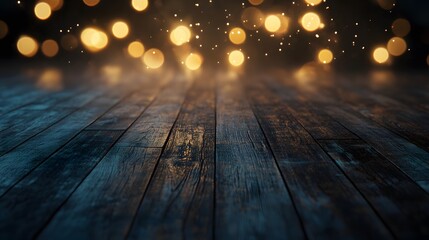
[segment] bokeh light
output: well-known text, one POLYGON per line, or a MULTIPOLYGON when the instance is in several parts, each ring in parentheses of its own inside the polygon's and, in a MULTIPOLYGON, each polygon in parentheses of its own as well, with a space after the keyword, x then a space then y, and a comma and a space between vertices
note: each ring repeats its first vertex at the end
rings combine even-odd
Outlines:
POLYGON ((231 42, 238 45, 244 43, 246 39, 246 33, 242 28, 236 27, 237 28, 233 28, 229 33, 229 38, 231 42))
POLYGON ((34 8, 34 12, 37 18, 41 20, 45 20, 49 18, 51 16, 52 12, 50 5, 45 2, 40 2, 36 4, 34 8))
POLYGON ((382 64, 387 62, 389 58, 389 53, 387 49, 383 47, 377 47, 373 52, 373 58, 377 63, 382 64))
POLYGON ((132 0, 131 3, 132 7, 137 11, 143 11, 147 8, 149 4, 148 0, 132 0))
POLYGON ((249 0, 249 3, 255 6, 261 5, 264 1, 265 0, 249 0))
POLYGON ((395 2, 396 4, 395 0, 377 0, 377 2, 381 8, 383 8, 385 10, 392 10, 395 6, 395 2))
POLYGON ((86 49, 92 52, 96 52, 100 51, 105 48, 108 44, 109 40, 108 41, 108 36, 102 31, 98 29, 90 27, 84 29, 81 34, 81 40, 86 49))
POLYGON ((203 59, 201 55, 195 53, 191 53, 186 59, 185 64, 188 69, 193 71, 198 70, 201 66, 203 62, 203 59))
POLYGON ((83 1, 86 5, 91 7, 95 6, 99 4, 100 0, 83 0, 83 1))
POLYGON ((242 12, 241 19, 243 25, 246 29, 251 30, 255 30, 263 26, 264 24, 264 15, 260 9, 254 7, 250 7, 248 8, 247 8, 242 12))
POLYGON ((394 56, 400 56, 404 54, 406 52, 407 48, 407 44, 405 40, 399 37, 394 37, 389 40, 387 45, 387 49, 390 54, 394 56))
POLYGON ((131 57, 135 58, 139 58, 143 56, 144 52, 145 49, 143 44, 139 41, 133 41, 135 42, 131 42, 128 46, 128 53, 131 57))
POLYGON ((29 36, 23 35, 25 36, 21 36, 17 42, 17 48, 20 53, 24 56, 28 57, 32 57, 37 54, 38 49, 38 45, 37 41, 33 38, 29 36))
POLYGON ((75 49, 79 46, 79 41, 76 36, 75 36, 72 34, 67 34, 63 36, 62 36, 60 41, 62 48, 66 50, 67 51, 71 51, 75 49))
POLYGON ((395 20, 392 25, 392 30, 395 35, 399 37, 404 37, 408 35, 411 29, 411 26, 408 20, 402 18, 398 18, 400 19, 395 20))
POLYGON ((178 46, 180 46, 184 44, 189 42, 192 36, 191 30, 188 27, 181 25, 172 30, 170 34, 170 39, 172 43, 178 46))
POLYGON ((161 67, 163 65, 164 61, 164 55, 161 50, 155 48, 151 48, 153 49, 150 49, 144 53, 143 60, 144 64, 150 69, 157 69, 161 67))
POLYGON ((116 38, 121 39, 122 39, 128 36, 129 32, 129 28, 128 24, 122 21, 116 21, 112 26, 112 33, 116 38))
POLYGON ((43 41, 41 48, 42 53, 47 57, 53 57, 57 55, 59 51, 59 47, 56 41, 51 39, 50 39, 43 41))
POLYGON ((50 69, 45 69, 40 75, 36 84, 38 88, 39 88, 50 91, 59 91, 63 89, 63 84, 62 80, 63 76, 61 71, 57 69, 53 68, 48 68, 50 69))
POLYGON ((334 57, 332 51, 331 51, 328 49, 322 49, 318 54, 318 59, 320 63, 324 64, 328 64, 332 62, 334 57))
POLYGON ((301 20, 301 24, 304 29, 311 32, 316 30, 320 28, 321 24, 321 20, 319 16, 316 13, 310 12, 304 15, 301 20))
POLYGON ((237 50, 233 50, 229 55, 229 63, 233 66, 237 67, 242 65, 243 64, 245 59, 244 55, 241 51, 237 50))
POLYGON ((52 11, 57 11, 61 9, 64 3, 63 0, 43 0, 39 2, 44 2, 48 4, 49 4, 49 7, 50 5, 52 11))
POLYGON ((0 20, 0 39, 1 39, 5 38, 8 33, 8 26, 4 21, 0 20))
POLYGON ((323 1, 321 0, 305 0, 306 3, 312 6, 315 6, 321 3, 323 1))
POLYGON ((281 20, 278 16, 274 15, 270 15, 265 19, 265 23, 264 23, 266 30, 273 33, 278 31, 281 27, 281 20))

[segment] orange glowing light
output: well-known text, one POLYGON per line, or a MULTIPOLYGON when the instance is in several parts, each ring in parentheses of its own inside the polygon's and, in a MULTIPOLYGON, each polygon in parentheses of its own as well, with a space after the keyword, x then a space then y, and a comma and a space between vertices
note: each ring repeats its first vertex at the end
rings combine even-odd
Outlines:
POLYGON ((28 36, 25 35, 20 37, 17 43, 17 48, 20 53, 24 56, 28 57, 32 57, 37 54, 38 48, 38 44, 36 40, 29 36, 28 36))
POLYGON ((40 2, 36 4, 34 8, 34 12, 37 18, 41 20, 46 20, 51 16, 52 12, 50 5, 45 2, 40 2))
POLYGON ((229 33, 229 38, 231 42, 238 45, 244 43, 246 39, 246 33, 242 28, 236 27, 237 28, 233 28, 229 33))
POLYGON ((134 41, 128 45, 128 52, 131 57, 135 58, 139 58, 143 56, 145 49, 143 44, 139 41, 134 41))
POLYGON ((229 61, 231 65, 236 67, 241 66, 244 62, 245 58, 243 53, 242 52, 238 50, 233 50, 229 55, 229 61))
POLYGON ((170 34, 170 39, 172 43, 178 46, 180 46, 184 44, 189 42, 192 36, 192 34, 189 28, 185 26, 181 25, 172 30, 170 34))
POLYGON ((399 37, 404 37, 408 35, 411 29, 411 26, 408 20, 400 18, 400 19, 395 20, 392 24, 392 30, 395 35, 399 37))
POLYGON ((81 34, 81 40, 86 49, 92 52, 96 52, 100 51, 105 48, 108 44, 109 40, 108 41, 108 36, 102 31, 98 29, 90 27, 84 29, 81 34))
POLYGON ((407 44, 405 40, 399 37, 394 37, 390 39, 387 45, 387 49, 389 53, 393 56, 400 56, 404 54, 406 52, 407 48, 407 44))
POLYGON ((263 0, 249 0, 249 4, 250 3, 255 6, 257 6, 263 3, 265 1, 263 0))
POLYGON ((116 38, 121 39, 122 39, 128 36, 129 32, 129 28, 127 24, 128 23, 126 23, 122 21, 118 21, 114 23, 111 30, 112 30, 112 33, 116 38))
POLYGON ((332 62, 334 57, 332 51, 331 51, 328 49, 322 49, 318 54, 318 59, 320 63, 324 64, 328 64, 332 62))
POLYGON ((261 10, 255 7, 249 7, 244 10, 241 16, 241 20, 245 28, 251 30, 255 30, 263 26, 264 24, 264 19, 265 17, 261 10))
POLYGON ((202 59, 201 55, 195 53, 191 53, 186 59, 185 64, 187 68, 193 71, 198 70, 201 66, 203 62, 203 57, 202 59))
POLYGON ((305 0, 306 3, 312 6, 315 6, 321 3, 323 1, 321 0, 305 0))
POLYGON ((86 5, 91 7, 95 6, 99 4, 100 0, 83 0, 83 1, 86 5))
POLYGON ((63 0, 42 0, 38 2, 46 2, 50 6, 52 11, 57 11, 61 9, 64 3, 63 0))
POLYGON ((278 16, 274 15, 269 15, 265 20, 265 26, 266 30, 273 33, 278 31, 281 27, 281 20, 278 16))
POLYGON ((150 69, 157 69, 161 67, 163 65, 164 61, 164 56, 161 50, 155 48, 151 48, 153 49, 150 49, 144 54, 143 59, 144 64, 150 69))
POLYGON ((4 21, 0 20, 0 39, 3 39, 8 33, 8 26, 4 21))
POLYGON ((50 39, 43 42, 41 48, 43 54, 48 57, 52 57, 56 56, 59 50, 59 47, 56 41, 50 39))
POLYGON ((301 20, 301 24, 304 29, 310 32, 316 31, 316 30, 320 28, 321 24, 321 20, 318 14, 311 12, 309 12, 304 15, 301 20))
POLYGON ((387 49, 383 47, 378 47, 380 48, 376 48, 373 53, 373 58, 377 63, 382 64, 387 62, 389 58, 389 53, 387 49))
POLYGON ((146 10, 149 4, 148 0, 132 0, 131 3, 132 7, 137 11, 142 11, 146 10))

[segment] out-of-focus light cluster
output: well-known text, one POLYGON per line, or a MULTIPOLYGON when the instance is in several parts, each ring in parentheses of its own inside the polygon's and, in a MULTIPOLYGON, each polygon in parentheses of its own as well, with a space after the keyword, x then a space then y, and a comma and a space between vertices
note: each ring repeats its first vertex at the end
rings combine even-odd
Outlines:
MULTIPOLYGON (((172 27, 160 28, 161 32, 167 33, 178 62, 182 63, 188 70, 196 70, 202 67, 204 57, 201 50, 196 49, 206 47, 205 34, 206 28, 215 26, 220 33, 226 34, 225 49, 236 49, 227 54, 227 59, 221 59, 235 67, 242 66, 251 56, 246 54, 249 46, 248 42, 257 40, 258 43, 263 44, 260 35, 263 34, 279 41, 278 53, 286 52, 286 47, 293 47, 290 39, 298 38, 300 34, 313 35, 315 39, 321 39, 319 45, 312 45, 309 41, 309 46, 313 49, 317 64, 330 64, 346 51, 334 47, 342 39, 338 32, 327 32, 326 25, 335 24, 334 19, 326 16, 322 9, 330 9, 326 0, 299 0, 292 2, 293 6, 299 1, 303 8, 295 14, 289 12, 273 11, 265 11, 261 6, 267 2, 263 0, 247 0, 250 4, 241 3, 242 7, 238 21, 234 22, 231 14, 224 8, 226 23, 224 28, 212 22, 204 23, 198 22, 191 22, 186 18, 178 17, 176 12, 174 16, 177 20, 161 20, 172 27)), ((145 66, 150 69, 156 69, 162 66, 165 60, 164 52, 159 49, 153 48, 145 51, 145 45, 139 40, 127 41, 138 28, 134 28, 127 19, 117 21, 113 21, 108 30, 98 26, 85 26, 78 37, 69 29, 58 39, 36 39, 28 35, 21 36, 17 41, 17 49, 23 56, 30 57, 35 56, 40 48, 43 55, 50 58, 55 57, 61 49, 68 51, 79 49, 80 43, 88 52, 95 53, 101 51, 109 46, 109 42, 115 40, 124 42, 124 53, 133 58, 141 59, 145 66)), ((411 23, 402 17, 392 22, 390 35, 384 42, 376 46, 359 46, 377 64, 390 64, 395 57, 403 56, 409 50, 406 38, 411 30, 411 23)), ((37 19, 44 21, 48 21, 54 13, 62 8, 65 0, 37 0, 34 5, 34 14, 37 19)), ((126 0, 130 9, 140 12, 147 10, 151 3, 147 0, 126 0)), ((376 0, 377 4, 383 9, 390 11, 396 6, 395 0, 376 0)), ((9 34, 9 27, 4 21, 0 20, 0 40, 9 34)), ((101 0, 81 0, 88 7, 97 7, 101 0)), ((221 48, 222 41, 210 47, 214 51, 221 48)), ((356 34, 352 46, 356 45, 358 34, 356 34)), ((272 52, 265 51, 263 56, 268 57, 272 52)), ((197 0, 194 7, 199 8, 201 3, 197 0)), ((388 28, 384 31, 389 33, 388 28)), ((211 4, 213 0, 207 1, 211 4)), ((427 61, 429 66, 429 55, 427 61)), ((360 22, 356 22, 357 27, 360 22)))
POLYGON ((86 49, 92 52, 97 52, 103 50, 108 44, 109 40, 107 34, 101 30, 96 28, 91 27, 87 27, 89 28, 84 29, 81 34, 81 40, 84 45, 86 49))

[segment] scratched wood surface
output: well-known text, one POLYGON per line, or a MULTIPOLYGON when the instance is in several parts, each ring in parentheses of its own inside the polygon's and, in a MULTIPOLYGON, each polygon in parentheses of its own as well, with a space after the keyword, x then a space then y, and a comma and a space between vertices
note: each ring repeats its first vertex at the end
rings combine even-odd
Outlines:
MULTIPOLYGON (((193 75, 165 73, 133 75, 134 81, 115 82, 113 86, 97 81, 67 84, 60 90, 43 89, 30 78, 18 74, 0 78, 0 239, 429 239, 429 80, 425 74, 387 73, 336 74, 320 68, 320 74, 279 70, 248 74, 234 74, 209 71, 193 75)), ((86 78, 77 73, 68 73, 72 79, 86 78)))

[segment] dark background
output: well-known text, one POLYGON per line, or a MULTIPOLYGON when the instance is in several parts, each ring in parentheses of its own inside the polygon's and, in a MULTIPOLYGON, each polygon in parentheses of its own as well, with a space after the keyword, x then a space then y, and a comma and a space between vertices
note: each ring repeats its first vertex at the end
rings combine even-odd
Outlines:
POLYGON ((226 52, 233 48, 241 48, 251 59, 248 64, 261 66, 270 65, 290 66, 301 65, 313 60, 319 48, 330 48, 337 59, 332 64, 339 68, 356 68, 373 66, 371 59, 372 50, 379 45, 385 45, 390 38, 394 36, 390 29, 393 21, 400 17, 408 19, 412 25, 412 32, 405 38, 410 49, 407 53, 394 59, 389 67, 396 68, 427 68, 426 59, 429 53, 429 0, 396 0, 396 7, 390 11, 382 9, 374 0, 329 0, 315 7, 307 7, 303 0, 288 1, 284 0, 266 0, 259 8, 265 12, 283 12, 292 19, 291 26, 283 41, 279 37, 273 38, 261 28, 258 33, 247 30, 248 38, 244 45, 237 47, 228 42, 228 37, 224 32, 229 30, 233 26, 240 26, 240 16, 244 7, 252 6, 246 1, 215 0, 211 3, 207 0, 184 1, 172 0, 158 0, 150 1, 150 7, 145 12, 137 12, 130 7, 130 1, 122 1, 102 0, 96 7, 88 7, 80 0, 66 0, 61 10, 57 11, 46 21, 40 21, 34 15, 33 10, 35 2, 22 0, 20 5, 15 1, 8 0, 0 2, 0 18, 9 25, 9 34, 0 41, 0 57, 3 62, 12 59, 25 59, 16 51, 16 41, 21 34, 31 35, 40 42, 46 39, 60 40, 67 30, 78 38, 83 28, 87 26, 97 26, 108 32, 113 20, 118 19, 126 20, 131 25, 131 34, 124 40, 116 40, 111 37, 108 48, 96 54, 86 52, 81 45, 73 51, 60 50, 59 55, 52 59, 47 59, 40 52, 31 61, 49 61, 57 63, 99 61, 110 59, 120 60, 125 57, 123 51, 130 41, 141 39, 146 48, 155 47, 165 52, 167 62, 175 63, 172 51, 173 47, 169 40, 169 34, 165 31, 181 19, 187 23, 200 22, 202 26, 193 28, 194 33, 204 28, 198 40, 194 39, 191 43, 193 47, 204 55, 206 64, 226 63, 226 52), (326 26, 323 30, 311 33, 302 30, 297 34, 299 17, 308 11, 315 11, 322 17, 326 26), (282 52, 278 51, 280 41, 291 46, 282 46, 282 52), (214 45, 218 45, 215 51, 211 50, 214 45), (314 37, 317 32, 321 38, 314 37), (327 42, 329 38, 336 41, 327 42), (231 26, 225 26, 228 21, 231 26), (355 47, 351 44, 355 40, 355 47), (199 7, 194 6, 199 3, 199 7))

